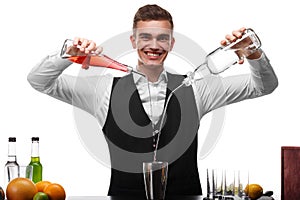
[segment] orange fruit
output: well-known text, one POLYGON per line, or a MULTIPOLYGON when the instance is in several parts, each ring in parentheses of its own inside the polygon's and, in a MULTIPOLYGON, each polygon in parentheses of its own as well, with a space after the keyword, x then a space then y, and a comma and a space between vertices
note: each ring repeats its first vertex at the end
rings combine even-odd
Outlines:
POLYGON ((255 200, 259 198, 263 195, 263 188, 258 184, 251 184, 247 185, 244 191, 245 191, 245 192, 250 198, 251 199, 255 200))
POLYGON ((45 192, 48 196, 50 200, 65 200, 66 196, 66 194, 64 189, 60 184, 54 183, 52 183, 50 184, 44 188, 44 194, 45 192))
POLYGON ((45 187, 49 185, 50 184, 52 183, 49 181, 40 181, 36 183, 36 185, 38 192, 44 192, 45 187))
POLYGON ((37 193, 37 189, 34 183, 30 180, 26 178, 23 178, 19 177, 21 178, 16 178, 9 182, 8 186, 7 184, 6 192, 7 200, 32 200, 34 196, 37 193))

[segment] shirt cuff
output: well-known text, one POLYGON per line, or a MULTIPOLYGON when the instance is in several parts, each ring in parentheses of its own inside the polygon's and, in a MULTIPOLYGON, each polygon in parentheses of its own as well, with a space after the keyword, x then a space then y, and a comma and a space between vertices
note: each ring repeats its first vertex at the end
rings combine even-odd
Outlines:
POLYGON ((250 69, 256 71, 262 71, 269 70, 271 66, 270 63, 270 62, 266 55, 263 51, 263 50, 260 49, 259 51, 261 51, 261 57, 257 59, 247 59, 247 60, 250 65, 250 69))
POLYGON ((68 60, 69 59, 64 59, 60 57, 60 53, 58 52, 54 52, 50 54, 49 55, 48 59, 54 64, 57 69, 63 70, 70 66, 70 65, 74 63, 68 60))

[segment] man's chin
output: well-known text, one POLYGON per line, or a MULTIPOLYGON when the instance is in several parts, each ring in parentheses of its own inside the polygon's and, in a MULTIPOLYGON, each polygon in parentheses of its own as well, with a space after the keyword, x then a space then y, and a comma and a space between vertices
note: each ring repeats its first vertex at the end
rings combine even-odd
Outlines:
POLYGON ((155 62, 147 61, 140 59, 140 65, 142 65, 146 67, 156 68, 157 67, 162 67, 163 65, 163 63, 161 62, 155 62))
POLYGON ((143 66, 149 69, 155 69, 163 67, 163 64, 154 64, 151 63, 147 64, 142 64, 143 66))

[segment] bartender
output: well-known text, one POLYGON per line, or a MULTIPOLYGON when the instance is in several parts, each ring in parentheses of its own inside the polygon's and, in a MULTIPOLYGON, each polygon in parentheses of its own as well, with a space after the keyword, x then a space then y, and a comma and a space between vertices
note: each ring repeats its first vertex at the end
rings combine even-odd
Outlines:
MULTIPOLYGON (((81 77, 68 75, 63 72, 73 63, 68 60, 60 58, 59 53, 46 56, 32 69, 28 76, 28 80, 34 89, 67 103, 79 107, 94 116, 101 126, 109 147, 111 163, 111 180, 108 195, 137 196, 145 196, 142 168, 142 163, 146 161, 152 161, 154 152, 157 148, 157 160, 165 161, 169 163, 168 181, 166 195, 201 195, 202 191, 197 166, 197 134, 201 119, 204 115, 213 110, 229 104, 270 94, 278 86, 278 80, 264 51, 259 49, 246 58, 250 69, 249 74, 221 78, 214 76, 209 76, 201 80, 194 81, 191 86, 183 87, 174 93, 167 105, 166 115, 161 123, 163 110, 166 105, 166 99, 175 88, 183 82, 185 76, 169 73, 164 67, 164 62, 175 43, 173 35, 173 22, 171 14, 166 10, 157 5, 146 5, 138 9, 133 20, 133 30, 130 40, 138 55, 137 70, 144 75, 134 74, 129 74, 122 77, 115 77, 111 74, 105 75, 81 77), (160 123, 163 124, 160 137, 157 144, 159 128, 160 123)), ((97 46, 94 41, 80 37, 76 37, 73 44, 75 49, 80 44, 78 51, 85 54, 94 53, 101 53, 102 48, 97 46)), ((221 43, 223 45, 233 42, 244 34, 246 28, 241 28, 227 35, 221 43)))

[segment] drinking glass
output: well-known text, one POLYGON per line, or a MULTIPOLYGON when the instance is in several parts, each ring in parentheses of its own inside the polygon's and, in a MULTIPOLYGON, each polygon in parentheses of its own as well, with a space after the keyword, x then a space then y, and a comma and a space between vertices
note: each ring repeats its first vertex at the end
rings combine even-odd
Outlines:
POLYGON ((165 194, 167 182, 168 167, 168 163, 166 162, 155 161, 151 162, 143 162, 143 166, 144 182, 145 186, 146 196, 148 200, 162 200, 165 198, 165 194))
POLYGON ((31 180, 32 180, 33 172, 33 166, 29 165, 25 166, 19 166, 19 177, 27 178, 31 180))
POLYGON ((236 187, 236 182, 235 182, 236 180, 235 175, 236 175, 234 170, 227 170, 229 169, 225 170, 224 175, 224 195, 227 196, 233 196, 235 195, 236 187))
POLYGON ((249 199, 249 198, 245 192, 245 189, 246 187, 249 183, 249 171, 247 170, 239 170, 238 173, 238 194, 237 194, 240 198, 245 199, 249 199))
POLYGON ((5 172, 4 188, 6 188, 10 181, 11 181, 16 178, 20 177, 27 178, 31 180, 32 180, 33 168, 34 167, 27 165, 29 166, 25 166, 21 165, 23 166, 7 166, 5 169, 4 174, 5 172))
POLYGON ((217 198, 218 197, 217 190, 217 170, 215 169, 207 169, 207 197, 206 199, 212 200, 217 198))
POLYGON ((213 198, 221 199, 224 195, 224 170, 222 169, 215 169, 214 172, 215 182, 214 180, 215 184, 215 197, 213 198))

